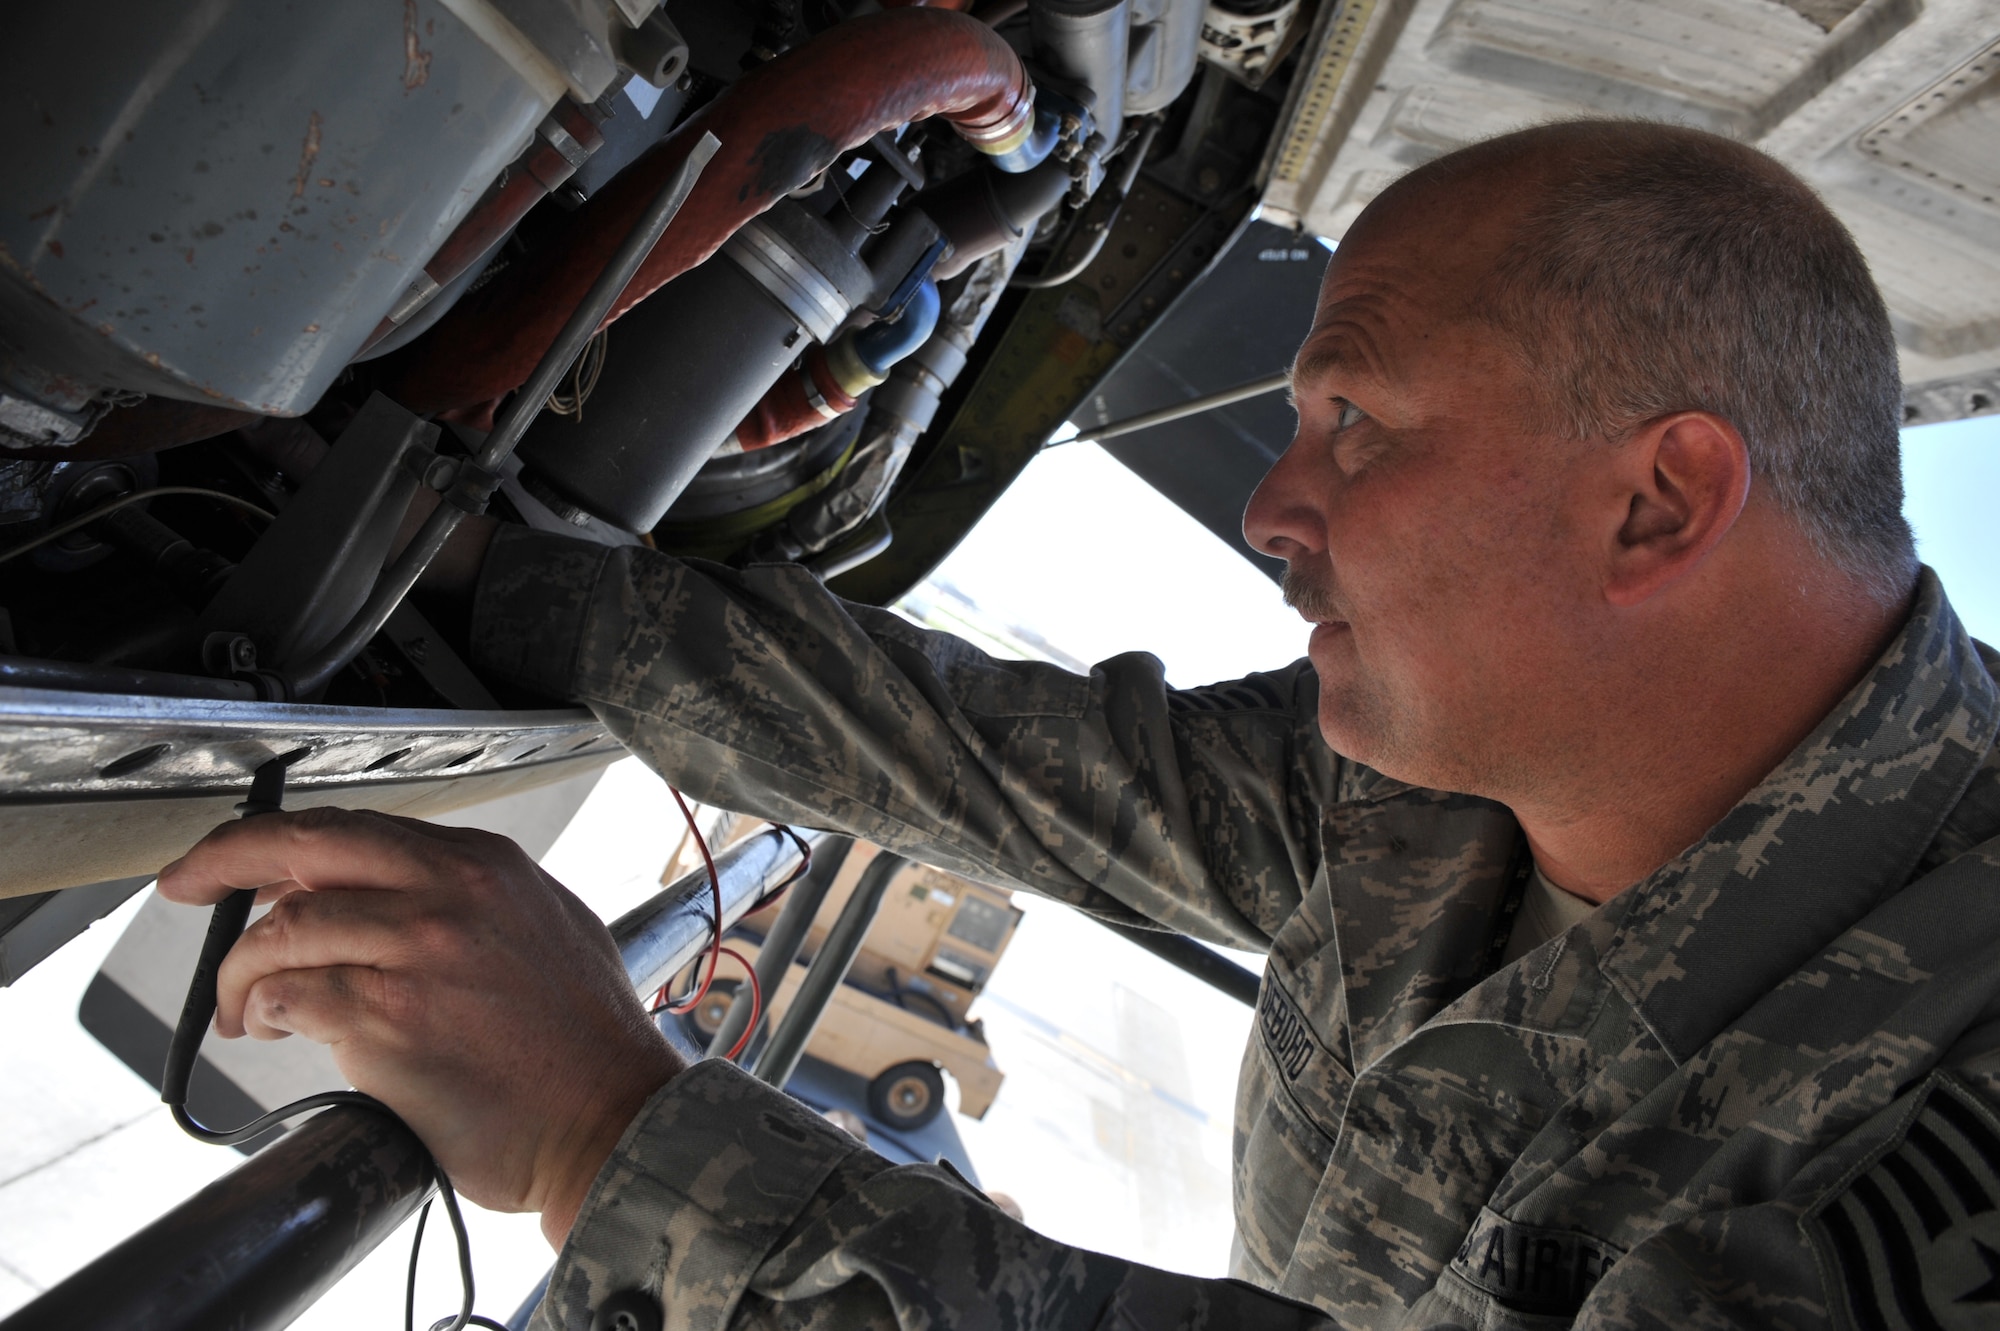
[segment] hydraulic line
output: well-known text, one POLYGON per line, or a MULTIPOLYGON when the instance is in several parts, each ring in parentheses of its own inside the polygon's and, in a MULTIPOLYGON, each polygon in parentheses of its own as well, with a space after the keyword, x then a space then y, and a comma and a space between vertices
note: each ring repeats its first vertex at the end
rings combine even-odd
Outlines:
MULTIPOLYGON (((1101 214, 1093 224, 1095 235, 1082 255, 1062 269, 1031 276, 1017 275, 1010 281, 1010 286, 1019 289, 1039 290, 1064 285, 1081 275, 1100 255, 1137 179, 1140 170, 1162 123, 1161 117, 1154 117, 1145 124, 1136 141, 1125 149, 1126 155, 1107 198, 1100 201, 1101 214)), ((1057 253, 1067 247, 1069 237, 1055 247, 1057 253)))
POLYGON ((492 404, 524 381, 651 199, 705 130, 730 146, 703 175, 676 225, 626 286, 601 323, 609 324, 673 278, 703 262, 744 224, 882 130, 939 115, 998 165, 1025 171, 1054 145, 1044 116, 1037 116, 1033 85, 1016 53, 984 23, 955 11, 912 6, 840 22, 811 41, 745 74, 717 100, 629 167, 574 214, 550 244, 460 301, 424 338, 393 360, 390 394, 421 415, 456 409, 482 420, 492 404))
POLYGON ((787 373, 764 396, 730 436, 740 451, 748 452, 788 440, 846 414, 858 404, 860 394, 887 381, 893 366, 916 351, 934 333, 942 303, 935 282, 926 280, 917 287, 901 316, 841 336, 829 346, 811 346, 796 370, 787 373))

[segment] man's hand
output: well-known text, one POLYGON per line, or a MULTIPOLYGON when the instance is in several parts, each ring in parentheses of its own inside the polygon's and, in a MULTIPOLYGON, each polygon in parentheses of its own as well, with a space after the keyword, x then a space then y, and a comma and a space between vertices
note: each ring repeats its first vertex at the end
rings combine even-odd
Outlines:
POLYGON ((464 1195, 491 1209, 539 1211, 550 1244, 560 1247, 601 1165, 642 1103, 683 1067, 634 994, 606 928, 584 905, 503 837, 373 813, 314 808, 224 824, 160 874, 160 892, 173 902, 210 905, 238 888, 255 888, 274 908, 246 931, 221 968, 216 1027, 224 1037, 279 1039, 294 1033, 326 1045, 353 1086, 384 1101, 410 1124, 464 1195))

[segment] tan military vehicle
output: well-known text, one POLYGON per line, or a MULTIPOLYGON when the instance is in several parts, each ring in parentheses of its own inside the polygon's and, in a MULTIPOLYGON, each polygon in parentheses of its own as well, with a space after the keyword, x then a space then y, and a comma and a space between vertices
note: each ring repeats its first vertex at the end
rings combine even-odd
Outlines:
MULTIPOLYGON (((1010 942, 1022 912, 1011 903, 1010 893, 913 863, 895 878, 854 962, 805 1047, 809 1056, 867 1079, 870 1114, 885 1125, 913 1130, 931 1121, 944 1106, 944 1072, 959 1086, 959 1113, 983 1118, 1004 1079, 986 1044, 982 1024, 969 1013, 1010 942)), ((829 890, 797 962, 769 1000, 772 1025, 785 1014, 813 958, 877 848, 857 843, 829 890)), ((723 973, 686 1020, 705 1039, 714 1035, 732 1004, 750 992, 739 967, 725 961, 723 973)), ((775 904, 741 921, 727 941, 752 964, 779 907, 775 904)))

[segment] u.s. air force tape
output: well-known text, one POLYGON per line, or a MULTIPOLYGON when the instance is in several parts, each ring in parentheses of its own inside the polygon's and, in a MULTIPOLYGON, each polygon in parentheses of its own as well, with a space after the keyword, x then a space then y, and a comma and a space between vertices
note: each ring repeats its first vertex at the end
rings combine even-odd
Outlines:
POLYGON ((1465 1281, 1512 1308, 1531 1313, 1573 1314, 1623 1250, 1578 1232, 1518 1224, 1484 1208, 1452 1261, 1451 1269, 1465 1281))

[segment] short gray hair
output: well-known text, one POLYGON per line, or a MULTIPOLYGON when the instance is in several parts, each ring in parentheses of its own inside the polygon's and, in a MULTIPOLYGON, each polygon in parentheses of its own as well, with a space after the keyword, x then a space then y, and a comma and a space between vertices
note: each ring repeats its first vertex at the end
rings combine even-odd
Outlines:
POLYGON ((1465 149, 1422 169, 1452 175, 1516 163, 1547 179, 1475 303, 1474 314, 1507 330, 1548 388, 1543 403, 1551 426, 1577 439, 1616 438, 1641 422, 1680 410, 1707 410, 1730 421, 1744 437, 1754 470, 1824 558, 1865 581, 1885 600, 1906 594, 1917 566, 1912 535, 1904 518, 1899 436, 1902 396, 1895 342, 1887 311, 1854 239, 1810 187, 1768 156, 1732 141, 1691 129, 1631 121, 1575 121, 1526 130, 1465 149))

